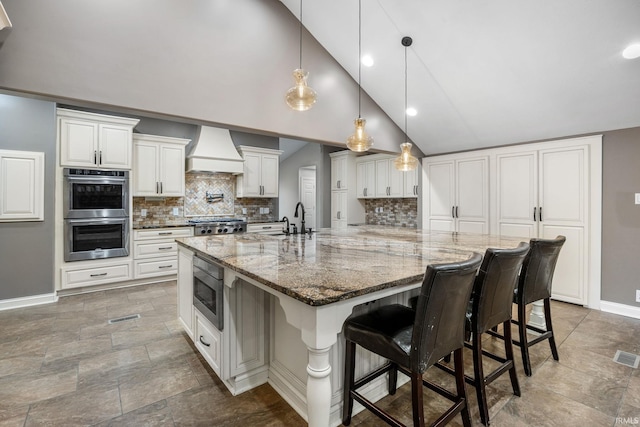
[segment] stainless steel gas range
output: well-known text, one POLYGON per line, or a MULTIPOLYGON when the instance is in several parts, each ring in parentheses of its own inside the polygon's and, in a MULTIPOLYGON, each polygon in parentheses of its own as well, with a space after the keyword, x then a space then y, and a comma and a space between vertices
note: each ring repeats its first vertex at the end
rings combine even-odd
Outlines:
POLYGON ((246 232, 247 227, 247 223, 245 220, 234 218, 217 218, 215 219, 198 219, 190 220, 189 223, 194 224, 194 236, 217 234, 228 234, 246 232))

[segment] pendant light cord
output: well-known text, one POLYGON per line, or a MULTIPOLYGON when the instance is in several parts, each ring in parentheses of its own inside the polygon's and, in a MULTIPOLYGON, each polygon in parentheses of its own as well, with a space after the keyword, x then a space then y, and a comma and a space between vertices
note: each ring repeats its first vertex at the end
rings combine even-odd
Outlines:
POLYGON ((302 45, 303 39, 302 41, 303 30, 302 15, 303 17, 302 0, 300 0, 300 11, 299 32, 299 69, 302 69, 302 45))
POLYGON ((407 85, 408 75, 407 68, 408 70, 407 59, 407 46, 405 46, 405 99, 404 120, 405 124, 404 128, 405 138, 405 142, 409 141, 408 140, 407 131, 407 121, 408 95, 407 85))
POLYGON ((362 64, 361 55, 361 35, 362 31, 361 29, 362 25, 361 12, 361 0, 359 0, 358 11, 359 16, 358 23, 358 82, 358 118, 361 118, 361 62, 362 64))

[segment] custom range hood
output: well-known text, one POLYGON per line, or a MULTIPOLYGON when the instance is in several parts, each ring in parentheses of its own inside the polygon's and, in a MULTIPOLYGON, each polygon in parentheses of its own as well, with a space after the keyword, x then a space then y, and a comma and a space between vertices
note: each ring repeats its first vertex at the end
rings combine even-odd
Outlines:
POLYGON ((238 174, 243 173, 243 165, 244 161, 237 151, 231 138, 229 130, 205 126, 199 128, 198 134, 187 156, 187 172, 220 172, 238 174))

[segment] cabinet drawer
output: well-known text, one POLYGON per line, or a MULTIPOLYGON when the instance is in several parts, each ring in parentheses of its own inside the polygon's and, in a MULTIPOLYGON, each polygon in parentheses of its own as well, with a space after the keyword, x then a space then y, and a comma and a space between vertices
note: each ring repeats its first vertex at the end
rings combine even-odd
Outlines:
POLYGON ((135 278, 149 277, 176 274, 177 272, 177 256, 172 257, 155 259, 148 261, 135 261, 135 278))
POLYGON ((175 256, 177 253, 177 242, 167 239, 166 240, 156 241, 150 241, 134 242, 134 258, 136 259, 157 257, 160 256, 175 256))
POLYGON ((247 225, 247 232, 250 233, 273 234, 283 234, 284 223, 280 222, 272 222, 270 223, 256 223, 247 225))
POLYGON ((123 264, 95 267, 83 269, 65 270, 62 271, 62 288, 70 288, 95 285, 127 280, 131 279, 131 263, 124 263, 123 264))
POLYGON ((195 310, 195 319, 194 342, 196 347, 207 361, 217 375, 221 378, 221 368, 222 364, 221 358, 222 350, 221 346, 222 342, 222 337, 221 332, 216 329, 198 310, 195 310))
POLYGON ((193 227, 176 227, 174 228, 150 229, 142 229, 134 230, 134 241, 137 240, 165 239, 165 238, 169 239, 185 237, 189 237, 193 235, 193 227))

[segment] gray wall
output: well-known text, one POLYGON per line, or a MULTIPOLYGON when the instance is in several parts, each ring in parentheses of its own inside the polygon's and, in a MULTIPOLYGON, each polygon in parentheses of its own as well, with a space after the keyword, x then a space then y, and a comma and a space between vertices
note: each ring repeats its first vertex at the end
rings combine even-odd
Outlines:
MULTIPOLYGON (((289 110, 284 101, 284 93, 293 85, 292 70, 299 65, 299 22, 278 0, 242 0, 226 1, 194 0, 186 2, 171 0, 98 0, 94 1, 60 0, 53 2, 30 0, 2 0, 14 27, 0 50, 0 89, 38 95, 73 105, 153 117, 170 118, 180 122, 209 124, 232 129, 342 145, 352 131, 353 121, 358 110, 357 84, 308 32, 304 38, 304 66, 310 73, 309 83, 318 92, 318 103, 310 110, 302 113, 289 110)), ((397 152, 404 134, 367 95, 363 93, 362 109, 370 133, 376 135, 376 149, 397 152)))
POLYGON ((603 133, 603 189, 602 212, 603 227, 602 232, 602 285, 601 300, 640 307, 640 303, 635 303, 635 291, 640 288, 640 276, 636 268, 640 260, 640 205, 634 205, 634 193, 640 193, 640 127, 603 133))
POLYGON ((324 205, 330 205, 330 191, 325 185, 325 181, 324 158, 321 144, 307 144, 280 163, 279 207, 280 219, 284 216, 288 217, 291 223, 296 223, 300 229, 300 220, 294 218, 295 207, 299 199, 299 168, 307 166, 316 166, 316 228, 330 227, 330 217, 324 218, 324 205))
POLYGON ((34 222, 0 223, 0 300, 36 295, 54 293, 53 273, 54 269, 54 204, 56 121, 55 103, 0 94, 0 149, 45 152, 44 222, 34 222))

